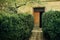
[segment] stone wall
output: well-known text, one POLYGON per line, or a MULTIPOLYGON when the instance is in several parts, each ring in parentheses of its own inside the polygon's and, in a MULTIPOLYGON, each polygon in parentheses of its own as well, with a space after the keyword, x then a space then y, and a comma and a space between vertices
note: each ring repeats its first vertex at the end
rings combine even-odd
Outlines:
POLYGON ((45 11, 53 10, 57 10, 60 11, 60 1, 57 1, 53 2, 46 2, 45 7, 45 11))
POLYGON ((33 8, 36 7, 45 7, 45 11, 53 10, 57 10, 60 11, 60 1, 55 1, 49 2, 51 1, 41 1, 41 4, 35 3, 30 3, 26 5, 19 8, 18 9, 18 13, 23 12, 23 13, 27 12, 31 14, 33 14, 33 8))

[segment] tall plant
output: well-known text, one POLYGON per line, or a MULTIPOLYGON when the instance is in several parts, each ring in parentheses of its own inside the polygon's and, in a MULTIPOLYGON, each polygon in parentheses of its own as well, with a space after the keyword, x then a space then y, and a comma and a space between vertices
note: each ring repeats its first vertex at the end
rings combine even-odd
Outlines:
POLYGON ((60 12, 58 11, 48 11, 50 12, 43 13, 42 18, 42 28, 45 35, 45 38, 46 36, 48 40, 60 40, 60 12))

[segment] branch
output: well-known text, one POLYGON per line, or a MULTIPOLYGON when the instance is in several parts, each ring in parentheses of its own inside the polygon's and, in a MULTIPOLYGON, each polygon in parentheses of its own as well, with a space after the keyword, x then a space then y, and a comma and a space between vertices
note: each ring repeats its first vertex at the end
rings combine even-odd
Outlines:
POLYGON ((26 5, 26 3, 24 4, 22 4, 18 6, 17 5, 15 2, 15 7, 18 8, 24 5, 26 5))
POLYGON ((28 1, 30 2, 25 2, 25 4, 20 4, 22 5, 17 6, 17 3, 15 3, 15 7, 18 8, 27 4, 28 3, 34 3, 34 1, 28 1))

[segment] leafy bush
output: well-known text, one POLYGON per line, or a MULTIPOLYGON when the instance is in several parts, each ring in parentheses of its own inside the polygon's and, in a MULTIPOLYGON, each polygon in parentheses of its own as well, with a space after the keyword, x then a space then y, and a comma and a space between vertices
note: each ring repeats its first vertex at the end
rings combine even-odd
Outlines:
POLYGON ((29 14, 16 14, 12 13, 0 12, 0 40, 28 40, 28 38, 29 38, 34 25, 33 22, 33 16, 29 14))
POLYGON ((46 36, 48 40, 60 40, 60 12, 58 11, 49 11, 45 13, 43 13, 42 18, 42 29, 45 36, 45 38, 46 36))

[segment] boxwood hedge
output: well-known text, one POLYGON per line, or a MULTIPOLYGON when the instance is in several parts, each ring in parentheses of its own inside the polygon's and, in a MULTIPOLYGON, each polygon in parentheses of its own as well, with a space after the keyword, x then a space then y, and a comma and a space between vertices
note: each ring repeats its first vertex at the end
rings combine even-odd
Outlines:
POLYGON ((0 40, 28 40, 31 34, 31 32, 33 28, 34 25, 33 20, 33 16, 29 14, 17 14, 4 12, 0 12, 0 40))
POLYGON ((48 40, 60 40, 60 11, 50 11, 43 13, 42 18, 42 29, 45 36, 48 40))

